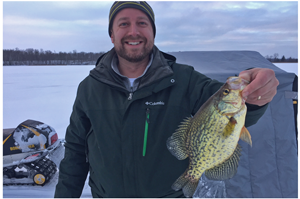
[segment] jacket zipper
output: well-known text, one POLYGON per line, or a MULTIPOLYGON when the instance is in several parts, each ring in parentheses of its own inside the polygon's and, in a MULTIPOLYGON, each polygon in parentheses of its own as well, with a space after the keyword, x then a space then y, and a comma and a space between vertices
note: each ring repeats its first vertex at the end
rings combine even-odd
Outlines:
POLYGON ((148 126, 150 122, 149 116, 150 114, 150 110, 148 107, 146 110, 146 115, 145 128, 144 137, 143 152, 143 156, 147 155, 146 154, 147 143, 148 131, 148 126))
POLYGON ((132 100, 133 94, 133 88, 131 86, 131 93, 130 91, 128 99, 129 101, 132 100))
POLYGON ((129 99, 129 101, 132 100, 133 95, 132 91, 131 93, 129 93, 128 101, 129 99))

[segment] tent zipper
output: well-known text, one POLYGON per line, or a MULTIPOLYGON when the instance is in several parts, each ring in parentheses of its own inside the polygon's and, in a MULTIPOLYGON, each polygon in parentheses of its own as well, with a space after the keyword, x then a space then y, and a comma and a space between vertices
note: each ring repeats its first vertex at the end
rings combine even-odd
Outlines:
POLYGON ((143 156, 147 155, 146 154, 147 143, 148 131, 148 126, 150 122, 149 117, 150 113, 150 109, 148 107, 146 110, 146 114, 145 129, 144 136, 143 151, 143 156))

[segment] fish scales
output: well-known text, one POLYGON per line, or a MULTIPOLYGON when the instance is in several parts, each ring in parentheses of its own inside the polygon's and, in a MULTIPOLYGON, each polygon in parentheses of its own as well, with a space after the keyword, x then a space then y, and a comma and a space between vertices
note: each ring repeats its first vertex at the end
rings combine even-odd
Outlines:
POLYGON ((241 138, 251 145, 251 137, 244 125, 247 108, 245 104, 245 100, 241 97, 241 92, 248 82, 238 77, 229 77, 224 85, 206 102, 200 108, 193 118, 187 118, 179 127, 176 131, 167 141, 168 148, 172 154, 180 160, 189 157, 189 165, 185 172, 176 180, 172 186, 174 190, 182 189, 186 197, 191 197, 194 193, 201 175, 205 173, 207 178, 214 180, 222 180, 230 178, 236 173, 241 149, 237 141, 241 138))
MULTIPOLYGON (((216 166, 216 164, 225 159, 232 154, 235 148, 238 140, 238 136, 232 134, 226 141, 219 136, 218 134, 223 134, 222 129, 226 127, 226 123, 229 120, 225 117, 217 117, 217 114, 213 114, 209 117, 205 117, 208 122, 206 127, 202 130, 208 132, 201 137, 197 135, 197 131, 192 131, 190 138, 194 137, 195 139, 191 139, 189 147, 190 147, 190 152, 189 157, 200 157, 200 159, 191 158, 190 168, 188 174, 193 177, 197 179, 201 177, 202 173, 209 167, 216 166), (226 153, 226 156, 220 153, 219 152, 219 156, 216 156, 216 151, 222 151, 226 153), (217 142, 217 144, 210 144, 214 142, 217 142), (200 151, 196 146, 200 146, 200 151), (217 134, 213 132, 219 132, 217 134), (200 170, 196 169, 200 167, 200 170), (233 148, 232 144, 235 145, 233 148)), ((194 124, 196 126, 200 124, 196 121, 194 124)))

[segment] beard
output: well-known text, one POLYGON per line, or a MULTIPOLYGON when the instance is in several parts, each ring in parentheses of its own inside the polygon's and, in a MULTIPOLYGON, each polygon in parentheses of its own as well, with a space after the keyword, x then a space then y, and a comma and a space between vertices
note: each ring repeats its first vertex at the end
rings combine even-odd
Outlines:
POLYGON ((140 62, 146 58, 149 57, 152 51, 153 47, 153 42, 150 41, 150 42, 144 37, 139 36, 135 37, 129 36, 121 39, 121 44, 119 45, 115 45, 115 50, 118 55, 127 61, 135 63, 140 62), (142 49, 138 48, 129 50, 125 48, 125 44, 124 40, 141 40, 143 41, 143 45, 142 49))

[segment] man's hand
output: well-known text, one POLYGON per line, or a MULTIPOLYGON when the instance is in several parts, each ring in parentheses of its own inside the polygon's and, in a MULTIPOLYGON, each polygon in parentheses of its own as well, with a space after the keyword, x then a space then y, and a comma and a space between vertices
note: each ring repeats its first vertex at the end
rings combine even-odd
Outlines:
POLYGON ((279 84, 279 82, 275 76, 275 72, 273 70, 265 68, 254 68, 249 70, 243 71, 238 76, 250 82, 248 86, 247 85, 243 91, 242 92, 242 96, 247 99, 246 100, 247 103, 262 106, 266 104, 271 101, 276 94, 277 92, 277 87, 279 84))

